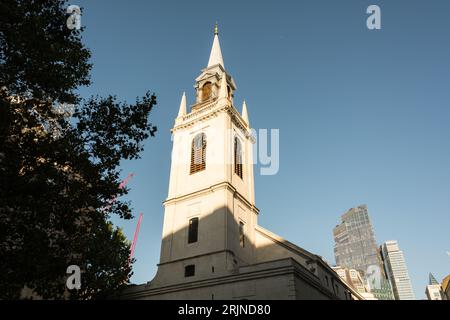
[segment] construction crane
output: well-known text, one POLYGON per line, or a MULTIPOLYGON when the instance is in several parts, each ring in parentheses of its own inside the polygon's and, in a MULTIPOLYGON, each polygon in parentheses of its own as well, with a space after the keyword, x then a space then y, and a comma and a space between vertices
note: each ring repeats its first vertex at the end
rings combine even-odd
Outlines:
MULTIPOLYGON (((134 176, 134 173, 130 173, 119 185, 119 189, 123 189, 134 176)), ((117 198, 116 194, 113 198, 108 201, 108 205, 99 209, 101 210, 99 211, 104 212, 110 209, 112 205, 116 200, 117 198)))
POLYGON ((121 189, 125 187, 128 183, 134 176, 134 173, 130 173, 119 185, 120 190, 121 189))
POLYGON ((138 221, 134 235, 134 236, 130 252, 129 260, 129 264, 131 263, 134 253, 136 245, 138 234, 139 234, 140 226, 142 219, 143 215, 141 211, 138 221))

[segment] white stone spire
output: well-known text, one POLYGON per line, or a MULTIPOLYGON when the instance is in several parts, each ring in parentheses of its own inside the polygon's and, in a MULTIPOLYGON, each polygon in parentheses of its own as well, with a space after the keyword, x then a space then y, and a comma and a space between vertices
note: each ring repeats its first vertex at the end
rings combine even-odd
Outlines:
POLYGON ((181 99, 180 106, 179 110, 178 117, 182 117, 182 116, 186 115, 186 111, 187 109, 186 104, 187 106, 186 100, 186 96, 184 91, 181 99))
POLYGON ((218 36, 218 27, 216 22, 214 30, 214 38, 212 47, 207 67, 210 67, 219 64, 224 68, 224 64, 223 60, 219 41, 218 36))
POLYGON ((243 120, 247 123, 245 124, 249 125, 248 113, 246 103, 244 99, 242 109, 242 113, 241 113, 243 120))

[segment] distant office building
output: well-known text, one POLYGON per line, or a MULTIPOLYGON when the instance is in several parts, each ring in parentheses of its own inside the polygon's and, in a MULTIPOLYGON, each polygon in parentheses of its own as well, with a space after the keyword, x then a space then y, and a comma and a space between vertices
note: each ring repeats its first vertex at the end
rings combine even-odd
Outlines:
POLYGON ((442 300, 441 286, 439 284, 437 285, 427 285, 426 288, 425 292, 428 300, 442 300))
POLYGON ((439 283, 433 275, 432 273, 429 273, 429 285, 439 285, 439 283))
POLYGON ((332 267, 332 268, 340 277, 342 279, 348 284, 352 286, 354 289, 360 293, 363 293, 368 292, 363 279, 358 271, 354 269, 350 269, 338 266, 334 266, 336 267, 332 267))
POLYGON ((450 300, 450 274, 443 279, 441 286, 442 290, 442 295, 444 300, 450 300))
POLYGON ((442 300, 443 296, 441 285, 439 283, 431 273, 429 275, 429 283, 426 287, 426 288, 425 292, 428 300, 442 300))
MULTIPOLYGON (((376 265, 370 265, 366 271, 365 276, 366 284, 370 292, 379 300, 394 300, 394 296, 393 294, 391 285, 386 275, 384 267, 376 265)), ((381 258, 381 252, 380 255, 381 258)))
POLYGON ((397 241, 386 241, 382 246, 382 250, 381 250, 386 272, 389 279, 391 283, 395 299, 400 300, 414 300, 415 298, 403 253, 400 249, 398 245, 397 241))
POLYGON ((368 210, 366 205, 362 205, 349 210, 341 216, 341 223, 333 229, 333 234, 335 243, 334 250, 336 264, 343 267, 360 271, 364 276, 368 268, 373 265, 382 266, 381 260, 378 252, 378 248, 376 243, 372 224, 369 217, 368 210))
POLYGON ((341 223, 333 229, 334 243, 335 241, 334 250, 336 264, 344 268, 353 269, 357 270, 361 276, 369 290, 378 300, 389 300, 394 299, 390 283, 386 276, 378 247, 376 243, 373 229, 368 212, 367 205, 362 205, 357 207, 349 209, 346 213, 341 216, 341 223))
POLYGON ((331 267, 347 285, 351 287, 355 290, 366 300, 377 300, 373 294, 369 290, 364 280, 361 275, 358 271, 354 269, 350 269, 339 266, 331 267))
POLYGON ((427 285, 426 288, 425 293, 428 300, 443 300, 442 296, 441 289, 440 285, 427 285))

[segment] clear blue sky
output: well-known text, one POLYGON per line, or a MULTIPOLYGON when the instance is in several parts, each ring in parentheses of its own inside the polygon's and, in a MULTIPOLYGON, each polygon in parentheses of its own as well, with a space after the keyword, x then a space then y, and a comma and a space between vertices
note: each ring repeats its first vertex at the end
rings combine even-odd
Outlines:
MULTIPOLYGON (((123 163, 123 178, 131 171, 136 175, 128 185, 131 189, 127 198, 131 200, 136 218, 141 210, 144 215, 136 250, 133 282, 142 283, 152 279, 159 259, 163 212, 162 202, 167 196, 171 148, 170 131, 177 113, 182 92, 187 91, 188 104, 194 102, 193 81, 208 62, 214 21, 219 21, 221 46, 226 68, 238 84, 234 102, 239 107, 246 98, 252 128, 280 129, 280 172, 273 176, 255 175, 256 203, 260 209, 259 224, 334 263, 332 230, 348 208, 367 203, 374 226, 377 242, 396 239, 403 250, 417 299, 423 298, 430 271, 440 280, 450 272, 450 231, 450 2, 445 0, 397 1, 364 0, 310 1, 72 1, 84 8, 81 24, 86 27, 84 42, 93 51, 92 87, 80 89, 82 96, 112 93, 130 102, 147 90, 155 91, 159 99, 152 120, 158 127, 158 137, 148 140, 141 160, 123 163), (382 12, 382 31, 369 31, 366 27, 366 9, 371 3, 380 5, 382 12)), ((136 219, 126 222, 114 220, 132 240, 136 219)))

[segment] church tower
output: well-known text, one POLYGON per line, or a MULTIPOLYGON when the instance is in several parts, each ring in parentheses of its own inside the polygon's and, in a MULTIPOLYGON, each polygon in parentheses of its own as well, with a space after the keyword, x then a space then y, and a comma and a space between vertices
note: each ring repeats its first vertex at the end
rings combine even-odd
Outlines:
POLYGON ((179 110, 172 129, 173 144, 168 195, 163 204, 165 208, 160 260, 156 276, 146 284, 128 286, 119 296, 124 299, 344 299, 363 298, 342 280, 320 256, 313 254, 258 225, 257 220, 259 212, 255 205, 253 165, 253 139, 246 103, 243 102, 241 113, 236 109, 234 103, 235 82, 225 68, 219 40, 219 32, 216 24, 211 52, 206 66, 195 80, 195 94, 192 98, 193 104, 188 107, 188 95, 182 94, 179 110))
POLYGON ((252 145, 253 139, 251 133, 246 103, 243 102, 242 113, 237 112, 233 99, 236 84, 230 74, 226 71, 220 45, 217 23, 214 29, 214 38, 208 63, 195 80, 195 103, 188 108, 186 93, 182 96, 178 114, 172 131, 173 137, 173 145, 168 196, 164 204, 165 209, 160 262, 157 275, 153 283, 167 284, 206 279, 236 273, 239 267, 255 263, 255 227, 257 223, 258 210, 255 206, 252 145))

